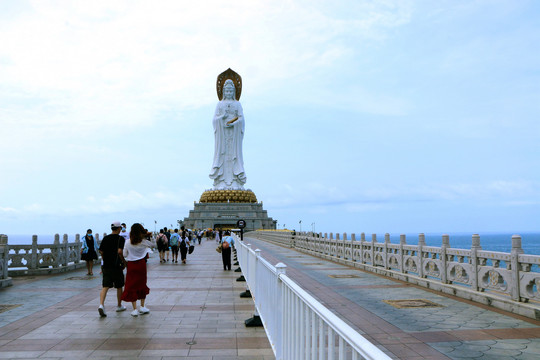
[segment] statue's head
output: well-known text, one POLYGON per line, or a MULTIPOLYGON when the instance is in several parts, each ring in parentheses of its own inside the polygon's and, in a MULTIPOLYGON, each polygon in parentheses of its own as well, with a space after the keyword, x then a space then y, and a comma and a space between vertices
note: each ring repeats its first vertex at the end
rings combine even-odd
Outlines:
POLYGON ((231 79, 227 79, 229 80, 226 80, 223 86, 223 99, 226 100, 234 100, 235 98, 235 88, 234 83, 231 79))

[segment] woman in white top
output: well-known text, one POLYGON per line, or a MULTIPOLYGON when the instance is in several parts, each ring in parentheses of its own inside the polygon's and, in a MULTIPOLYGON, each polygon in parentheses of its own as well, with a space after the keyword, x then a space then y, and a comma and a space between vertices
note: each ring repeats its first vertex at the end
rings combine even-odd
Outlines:
POLYGON ((133 307, 132 316, 136 316, 149 313, 149 309, 145 307, 145 303, 146 295, 149 294, 149 289, 147 286, 147 273, 146 262, 149 253, 153 253, 151 249, 152 245, 150 241, 143 239, 147 236, 147 232, 141 224, 136 223, 131 226, 130 240, 126 242, 123 251, 124 257, 127 262, 127 271, 124 291, 122 295, 122 301, 131 302, 133 307), (137 300, 140 300, 140 307, 137 311, 137 300))

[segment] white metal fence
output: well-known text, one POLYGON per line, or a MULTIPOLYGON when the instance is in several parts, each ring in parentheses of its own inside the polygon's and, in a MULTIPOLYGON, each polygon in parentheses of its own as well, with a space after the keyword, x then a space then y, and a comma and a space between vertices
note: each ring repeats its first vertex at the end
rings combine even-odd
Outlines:
POLYGON ((274 266, 260 256, 260 250, 252 250, 251 245, 237 240, 237 257, 248 286, 255 303, 256 310, 262 321, 277 360, 324 359, 374 359, 380 360, 391 359, 387 355, 367 340, 305 291, 286 275, 286 265, 280 263, 274 266))

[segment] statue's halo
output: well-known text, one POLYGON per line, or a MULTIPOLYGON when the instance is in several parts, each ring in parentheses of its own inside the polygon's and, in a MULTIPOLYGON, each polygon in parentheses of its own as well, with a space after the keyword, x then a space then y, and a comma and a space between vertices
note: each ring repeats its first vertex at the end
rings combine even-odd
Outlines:
POLYGON ((242 89, 242 79, 240 75, 230 68, 229 68, 223 72, 217 77, 216 88, 218 97, 220 101, 223 99, 223 86, 226 80, 231 79, 235 86, 236 94, 236 98, 237 102, 240 98, 242 89))

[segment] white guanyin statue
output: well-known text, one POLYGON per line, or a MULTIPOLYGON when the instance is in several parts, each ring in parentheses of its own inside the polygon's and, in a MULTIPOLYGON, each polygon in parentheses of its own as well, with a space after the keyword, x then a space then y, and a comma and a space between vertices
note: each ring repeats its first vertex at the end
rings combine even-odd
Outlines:
POLYGON ((243 162, 242 146, 244 131, 244 117, 241 104, 238 100, 240 96, 242 83, 239 75, 230 69, 218 76, 217 87, 218 97, 220 100, 217 105, 213 119, 213 125, 215 141, 215 148, 212 169, 209 177, 214 180, 213 189, 218 190, 232 189, 235 190, 243 190, 246 179, 243 162))

